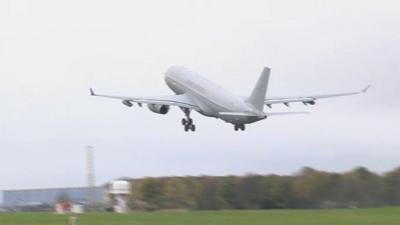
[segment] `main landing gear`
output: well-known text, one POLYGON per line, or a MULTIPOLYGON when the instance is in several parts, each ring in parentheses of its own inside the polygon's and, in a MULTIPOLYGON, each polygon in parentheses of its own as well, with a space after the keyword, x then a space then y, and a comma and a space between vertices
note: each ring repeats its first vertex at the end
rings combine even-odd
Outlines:
POLYGON ((185 132, 189 131, 193 131, 193 133, 196 129, 196 127, 193 123, 193 120, 191 118, 187 119, 183 118, 182 120, 182 124, 184 127, 185 132))
POLYGON ((245 131, 245 125, 243 124, 235 124, 234 127, 235 132, 236 131, 240 130, 245 131))
POLYGON ((190 118, 190 110, 188 109, 184 109, 185 114, 186 118, 183 118, 182 121, 182 125, 184 126, 184 130, 185 132, 192 131, 196 131, 196 127, 194 123, 193 124, 193 120, 194 119, 190 118))

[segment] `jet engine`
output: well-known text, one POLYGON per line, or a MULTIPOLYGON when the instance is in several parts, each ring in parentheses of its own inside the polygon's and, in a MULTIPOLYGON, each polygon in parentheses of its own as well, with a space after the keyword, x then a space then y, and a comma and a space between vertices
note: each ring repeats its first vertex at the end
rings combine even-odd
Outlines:
POLYGON ((311 105, 315 105, 317 103, 314 101, 307 101, 306 103, 311 105))
POLYGON ((132 102, 128 100, 126 100, 122 101, 123 104, 129 107, 132 107, 133 106, 132 102))
POLYGON ((169 111, 170 107, 167 105, 150 104, 147 105, 150 110, 155 113, 162 114, 167 114, 169 111))
POLYGON ((307 106, 308 105, 314 105, 317 103, 313 100, 309 101, 303 101, 303 104, 307 106))

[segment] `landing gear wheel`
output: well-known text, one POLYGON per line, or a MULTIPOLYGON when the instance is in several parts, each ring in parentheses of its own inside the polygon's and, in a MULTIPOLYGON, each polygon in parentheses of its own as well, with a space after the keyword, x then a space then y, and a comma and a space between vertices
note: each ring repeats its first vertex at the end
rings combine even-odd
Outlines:
POLYGON ((244 131, 245 129, 245 125, 243 124, 235 124, 234 127, 235 132, 236 131, 240 130, 244 131))
POLYGON ((191 131, 195 132, 196 131, 196 127, 193 123, 190 127, 191 131))
POLYGON ((191 125, 193 124, 193 120, 190 118, 188 118, 187 123, 191 125))
POLYGON ((184 117, 181 122, 182 122, 182 125, 186 125, 187 123, 187 121, 184 117))
POLYGON ((190 128, 189 125, 185 125, 184 127, 184 131, 187 132, 188 132, 190 128))

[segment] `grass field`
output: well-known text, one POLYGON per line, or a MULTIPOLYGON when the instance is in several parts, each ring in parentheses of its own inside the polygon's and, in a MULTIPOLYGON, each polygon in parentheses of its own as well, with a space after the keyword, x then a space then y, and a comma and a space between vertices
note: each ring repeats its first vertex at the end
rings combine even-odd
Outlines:
MULTIPOLYGON (((79 225, 400 225, 400 208, 380 208, 378 209, 364 209, 322 210, 278 210, 256 211, 211 211, 189 212, 165 212, 143 213, 135 213, 124 215, 119 215, 107 213, 95 213, 79 215, 79 225)), ((42 213, 17 213, 13 214, 0 214, 0 225, 67 225, 68 215, 58 215, 42 213)))

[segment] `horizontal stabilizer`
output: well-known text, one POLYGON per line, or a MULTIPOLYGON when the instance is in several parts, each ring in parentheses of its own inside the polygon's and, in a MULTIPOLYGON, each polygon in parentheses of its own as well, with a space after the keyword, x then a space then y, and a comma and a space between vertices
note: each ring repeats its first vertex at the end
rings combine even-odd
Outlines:
MULTIPOLYGON (((219 112, 219 115, 224 116, 234 116, 239 117, 243 116, 250 117, 258 117, 255 115, 250 113, 242 112, 219 112)), ((266 116, 272 116, 289 115, 307 114, 311 113, 312 112, 268 112, 270 113, 265 113, 266 116)))
POLYGON ((266 113, 267 116, 275 116, 290 115, 306 114, 310 114, 312 112, 269 112, 271 113, 266 113))
POLYGON ((244 112, 219 112, 219 115, 226 116, 254 116, 256 115, 244 112))

